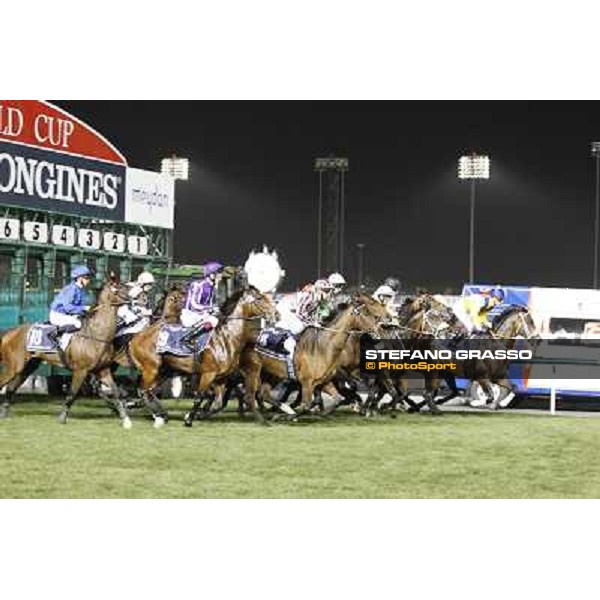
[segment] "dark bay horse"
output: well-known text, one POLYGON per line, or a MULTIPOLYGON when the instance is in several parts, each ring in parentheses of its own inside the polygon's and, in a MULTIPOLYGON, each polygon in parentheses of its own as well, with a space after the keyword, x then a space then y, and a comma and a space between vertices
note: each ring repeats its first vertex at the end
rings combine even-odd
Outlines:
MULTIPOLYGON (((535 325, 528 310, 524 307, 514 306, 509 308, 496 318, 490 332, 483 334, 467 335, 465 328, 457 321, 456 316, 450 308, 426 294, 422 302, 421 327, 425 335, 422 339, 431 339, 435 346, 435 338, 446 338, 451 337, 477 340, 488 349, 509 349, 513 347, 517 337, 535 337, 535 325)), ((426 386, 425 399, 429 406, 443 403, 458 395, 455 379, 457 377, 468 379, 479 384, 488 397, 492 409, 496 409, 504 396, 513 391, 513 386, 508 379, 509 360, 472 359, 457 362, 458 371, 444 372, 443 377, 449 385, 451 393, 438 401, 434 402, 441 380, 440 375, 435 371, 424 373, 426 386), (492 383, 503 389, 503 394, 495 398, 492 383)))
MULTIPOLYGON (((222 317, 205 349, 198 355, 183 357, 166 354, 159 355, 156 350, 160 326, 156 324, 144 330, 134 337, 129 346, 129 354, 133 362, 142 374, 142 393, 144 397, 153 396, 156 403, 155 390, 169 373, 175 372, 193 376, 197 381, 194 392, 197 397, 192 409, 185 417, 184 422, 187 426, 191 426, 197 414, 200 410, 204 395, 214 383, 220 383, 238 368, 241 351, 249 344, 254 343, 261 328, 260 324, 263 319, 274 323, 277 319, 276 308, 269 298, 252 287, 237 291, 225 304, 222 309, 222 317)), ((255 402, 251 407, 258 421, 263 421, 255 402)))
MULTIPOLYGON (((298 412, 292 411, 287 415, 294 418, 308 411, 313 399, 315 389, 330 382, 338 369, 340 357, 351 337, 367 332, 379 336, 382 323, 389 321, 389 315, 383 306, 364 294, 360 294, 347 305, 342 306, 337 317, 326 326, 318 327, 308 326, 299 337, 294 354, 294 364, 297 380, 301 388, 301 400, 298 412)), ((285 362, 261 354, 252 348, 247 348, 243 353, 240 365, 245 376, 246 386, 246 403, 252 405, 256 403, 256 395, 261 382, 261 371, 265 371, 277 380, 287 380, 289 376, 285 362)))
POLYGON ((33 373, 41 362, 69 368, 72 372, 71 386, 64 405, 58 417, 60 423, 65 424, 72 406, 75 401, 83 383, 90 374, 94 374, 103 385, 111 391, 110 396, 104 396, 121 418, 123 427, 128 429, 132 426, 125 407, 119 396, 110 368, 113 352, 113 340, 116 329, 118 307, 128 302, 127 291, 115 278, 110 278, 104 285, 99 293, 96 306, 91 309, 80 330, 75 331, 65 352, 31 352, 26 349, 26 341, 31 325, 25 324, 11 330, 4 335, 0 343, 0 349, 3 367, 0 377, 0 388, 6 386, 6 396, 0 411, 0 417, 6 417, 15 393, 29 375, 33 373))

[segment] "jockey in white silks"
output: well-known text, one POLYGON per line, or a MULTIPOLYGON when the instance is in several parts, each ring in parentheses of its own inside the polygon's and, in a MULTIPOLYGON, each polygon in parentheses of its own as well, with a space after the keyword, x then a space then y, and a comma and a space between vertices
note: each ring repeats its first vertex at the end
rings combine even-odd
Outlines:
POLYGON ((397 312, 395 307, 393 303, 396 293, 390 286, 384 284, 378 287, 372 296, 374 299, 384 306, 391 317, 398 317, 397 312))
POLYGON ((117 333, 117 337, 129 334, 134 334, 139 332, 149 324, 152 311, 148 305, 148 296, 155 282, 154 276, 148 272, 143 272, 137 277, 136 281, 129 284, 128 296, 131 301, 127 304, 123 305, 118 308, 117 314, 124 327, 118 329, 117 333))

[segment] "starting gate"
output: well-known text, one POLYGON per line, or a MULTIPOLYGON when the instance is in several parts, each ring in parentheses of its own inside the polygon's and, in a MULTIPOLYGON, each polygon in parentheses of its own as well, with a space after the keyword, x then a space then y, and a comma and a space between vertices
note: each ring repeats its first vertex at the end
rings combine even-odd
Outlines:
POLYGON ((125 280, 130 280, 143 270, 168 270, 172 254, 170 233, 174 226, 174 180, 169 176, 129 167, 124 156, 98 132, 58 107, 43 101, 0 101, 0 332, 24 322, 46 320, 50 303, 55 293, 67 283, 71 268, 77 264, 87 264, 96 276, 90 287, 99 287, 107 272, 113 271, 125 280))

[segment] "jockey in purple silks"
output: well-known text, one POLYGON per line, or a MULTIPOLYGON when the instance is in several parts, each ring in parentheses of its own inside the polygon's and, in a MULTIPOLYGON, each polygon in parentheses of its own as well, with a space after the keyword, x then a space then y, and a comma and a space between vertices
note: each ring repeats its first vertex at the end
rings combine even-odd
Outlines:
POLYGON ((184 336, 183 341, 188 342, 198 335, 203 330, 209 330, 215 327, 218 323, 218 319, 215 315, 218 311, 218 307, 214 305, 214 301, 215 283, 217 274, 222 271, 224 267, 221 263, 215 262, 209 262, 204 267, 204 278, 202 279, 193 281, 189 284, 183 310, 181 314, 181 322, 184 327, 192 329, 184 336))

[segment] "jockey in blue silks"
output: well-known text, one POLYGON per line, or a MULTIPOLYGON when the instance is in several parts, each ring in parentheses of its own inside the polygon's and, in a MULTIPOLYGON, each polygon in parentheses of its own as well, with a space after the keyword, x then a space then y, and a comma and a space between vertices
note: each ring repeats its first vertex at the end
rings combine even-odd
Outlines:
POLYGON ((181 322, 184 327, 192 327, 191 331, 184 336, 183 341, 188 342, 192 339, 202 330, 209 330, 215 327, 218 323, 218 319, 215 315, 218 310, 214 303, 216 275, 222 271, 224 267, 221 263, 215 262, 209 262, 204 267, 204 278, 199 280, 192 281, 188 286, 187 293, 181 315, 181 322))
POLYGON ((51 304, 50 311, 49 320, 51 324, 58 326, 55 336, 68 332, 72 332, 81 328, 82 324, 80 317, 89 309, 84 303, 85 297, 84 290, 89 285, 91 278, 91 273, 87 266, 77 266, 72 269, 71 276, 72 282, 63 288, 57 295, 51 304))

